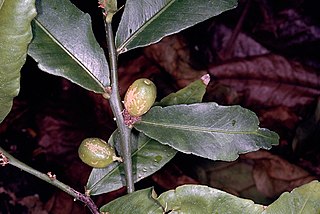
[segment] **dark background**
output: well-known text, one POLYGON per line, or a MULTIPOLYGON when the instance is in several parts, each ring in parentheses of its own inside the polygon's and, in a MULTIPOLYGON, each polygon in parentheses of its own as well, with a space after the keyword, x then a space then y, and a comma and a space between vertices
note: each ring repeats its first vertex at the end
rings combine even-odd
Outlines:
MULTIPOLYGON (((137 78, 146 77, 154 81, 158 88, 158 99, 185 86, 208 72, 212 78, 203 101, 217 102, 222 105, 240 105, 253 111, 257 114, 261 122, 260 126, 277 132, 281 137, 279 145, 268 151, 261 151, 243 155, 236 161, 228 163, 219 161, 215 162, 189 155, 179 154, 162 169, 153 175, 141 181, 136 185, 137 189, 154 186, 158 194, 186 183, 205 184, 266 205, 275 200, 282 192, 291 190, 320 176, 319 130, 320 110, 319 98, 320 92, 320 56, 320 27, 319 2, 311 0, 240 0, 237 8, 222 14, 175 35, 169 36, 157 44, 131 51, 120 56, 119 63, 120 91, 123 95, 130 84, 137 78)), ((3 147, 18 159, 42 172, 53 172, 58 179, 83 192, 91 168, 82 163, 77 155, 77 149, 82 139, 93 136, 107 139, 116 127, 108 103, 98 95, 83 89, 67 80, 47 74, 39 70, 36 63, 29 56, 21 72, 21 90, 19 96, 14 99, 14 104, 11 112, 0 126, 0 142, 3 147)), ((0 213, 89 213, 84 205, 56 188, 12 166, 0 167, 0 213)), ((94 1, 73 1, 79 8, 91 15, 95 34, 101 46, 106 47, 101 14, 94 1)), ((94 196, 93 200, 100 206, 126 193, 123 189, 99 196, 94 196)))

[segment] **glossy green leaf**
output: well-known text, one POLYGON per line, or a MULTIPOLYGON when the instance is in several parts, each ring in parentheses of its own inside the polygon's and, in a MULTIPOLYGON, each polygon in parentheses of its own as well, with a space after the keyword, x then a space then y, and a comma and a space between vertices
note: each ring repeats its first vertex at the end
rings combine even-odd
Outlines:
POLYGON ((127 0, 124 11, 116 36, 116 44, 120 53, 139 47, 145 46, 156 42, 164 37, 178 32, 212 17, 220 14, 225 11, 236 7, 238 1, 234 0, 127 0))
POLYGON ((267 207, 264 214, 293 214, 297 213, 314 214, 320 214, 320 185, 319 181, 314 181, 307 184, 301 186, 295 189, 290 192, 283 193, 277 200, 267 207))
POLYGON ((259 122, 257 116, 249 110, 238 106, 221 106, 215 103, 198 103, 200 104, 182 105, 177 105, 165 107, 161 107, 157 106, 152 108, 148 113, 142 116, 142 120, 134 124, 135 128, 163 144, 169 145, 177 150, 185 153, 189 153, 214 160, 223 160, 228 161, 235 160, 239 154, 255 151, 259 149, 270 149, 272 145, 277 145, 280 137, 275 133, 266 129, 258 127, 259 122))
POLYGON ((252 214, 261 213, 263 210, 263 206, 256 204, 250 200, 239 198, 230 194, 210 187, 199 185, 183 185, 174 190, 172 190, 162 193, 157 199, 151 188, 146 189, 134 192, 134 193, 121 197, 103 206, 100 211, 112 213, 151 213, 157 213, 161 214, 165 213, 178 214, 210 214, 214 213, 229 214, 238 214, 248 213, 252 214))
MULTIPOLYGON (((176 155, 176 150, 175 150, 168 146, 161 144, 154 140, 147 137, 140 132, 138 136, 132 135, 131 143, 133 152, 132 155, 133 169, 134 183, 152 174, 157 171, 161 168, 176 155)), ((114 163, 103 169, 98 169, 94 168, 91 173, 86 188, 91 195, 96 195, 109 192, 120 188, 125 185, 125 180, 123 166, 121 163, 114 163)), ((108 141, 117 141, 119 140, 116 136, 116 131, 108 141)))
POLYGON ((198 185, 184 185, 172 190, 168 191, 164 193, 159 196, 158 200, 163 208, 164 206, 166 212, 171 210, 172 214, 176 213, 183 214, 212 214, 210 213, 236 214, 251 213, 249 214, 261 213, 263 210, 263 206, 261 205, 254 204, 254 202, 250 200, 239 198, 235 196, 225 192, 212 188, 206 186, 198 185))
POLYGON ((298 213, 313 214, 320 214, 320 186, 319 181, 314 181, 295 189, 290 193, 284 193, 274 202, 267 207, 257 204, 250 200, 240 198, 225 192, 203 185, 184 185, 172 190, 163 193, 157 198, 152 188, 137 191, 132 194, 126 195, 115 200, 103 206, 100 211, 112 213, 155 213, 188 214, 210 214, 214 213, 233 214, 241 214, 245 213, 256 214, 294 214, 298 213))
POLYGON ((13 98, 18 95, 20 87, 20 71, 26 60, 27 48, 32 38, 31 25, 31 20, 36 16, 35 4, 34 0, 17 1, 9 0, 2 0, 0 3, 0 107, 0 121, 1 123, 11 109, 13 98))
MULTIPOLYGON (((181 104, 191 104, 201 102, 204 95, 206 91, 206 89, 208 82, 206 83, 201 79, 200 79, 193 82, 187 86, 174 93, 172 93, 165 97, 158 103, 155 104, 155 106, 167 106, 181 104)), ((208 80, 209 76, 205 75, 208 80)))
POLYGON ((121 197, 107 204, 100 208, 100 212, 114 214, 163 214, 163 210, 161 206, 160 206, 155 198, 157 196, 155 196, 152 188, 136 191, 132 193, 121 197))
POLYGON ((60 0, 43 0, 38 2, 37 6, 39 13, 34 22, 34 38, 29 48, 28 54, 32 56, 39 64, 39 68, 48 73, 63 77, 89 90, 100 93, 104 93, 104 88, 109 85, 109 68, 103 51, 96 41, 92 31, 90 18, 89 14, 85 14, 68 1, 60 0))

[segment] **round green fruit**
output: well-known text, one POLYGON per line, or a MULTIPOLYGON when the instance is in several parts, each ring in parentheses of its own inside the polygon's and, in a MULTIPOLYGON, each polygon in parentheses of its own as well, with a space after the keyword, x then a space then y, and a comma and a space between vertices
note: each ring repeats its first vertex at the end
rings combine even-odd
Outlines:
POLYGON ((140 116, 144 114, 151 108, 154 103, 156 98, 156 94, 157 90, 155 84, 150 80, 145 78, 141 78, 132 83, 129 87, 125 95, 124 102, 125 109, 126 109, 131 116, 135 116, 136 117, 140 116))
POLYGON ((121 158, 120 158, 116 156, 114 148, 108 144, 104 141, 98 138, 88 138, 84 140, 83 140, 78 149, 78 153, 81 160, 88 165, 95 168, 103 168, 107 166, 116 160, 121 161, 121 158))

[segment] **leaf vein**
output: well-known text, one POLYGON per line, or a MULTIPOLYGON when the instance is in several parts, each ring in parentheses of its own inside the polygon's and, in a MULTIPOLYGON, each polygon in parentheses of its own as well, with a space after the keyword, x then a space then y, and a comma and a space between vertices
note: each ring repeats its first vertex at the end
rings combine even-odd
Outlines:
POLYGON ((231 134, 249 134, 262 136, 266 137, 265 136, 258 133, 258 128, 257 130, 249 131, 235 131, 231 130, 215 129, 210 129, 207 127, 203 127, 187 125, 177 124, 173 124, 157 123, 145 121, 139 121, 138 124, 144 124, 158 127, 175 129, 187 131, 196 132, 212 133, 231 134))

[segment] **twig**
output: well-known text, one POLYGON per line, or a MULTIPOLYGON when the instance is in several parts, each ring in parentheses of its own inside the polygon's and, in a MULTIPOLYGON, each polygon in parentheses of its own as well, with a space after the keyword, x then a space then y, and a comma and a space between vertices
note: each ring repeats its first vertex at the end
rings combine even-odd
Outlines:
POLYGON ((112 29, 111 20, 109 19, 105 19, 105 25, 107 36, 107 40, 109 55, 110 70, 111 88, 111 92, 109 102, 114 115, 115 116, 117 125, 120 133, 122 157, 123 158, 125 174, 126 179, 127 191, 128 193, 132 193, 134 190, 134 184, 132 170, 131 147, 130 143, 130 139, 131 129, 126 126, 124 120, 122 113, 123 109, 119 92, 118 82, 117 61, 117 54, 115 46, 114 37, 112 29))
POLYGON ((12 165, 39 178, 40 179, 45 181, 53 185, 75 198, 75 199, 80 201, 84 203, 93 214, 99 214, 98 208, 97 207, 90 197, 75 190, 69 186, 63 183, 56 179, 56 176, 49 172, 46 174, 38 171, 18 160, 8 153, 2 148, 0 146, 0 160, 2 164, 0 165, 4 166, 8 164, 12 165))

